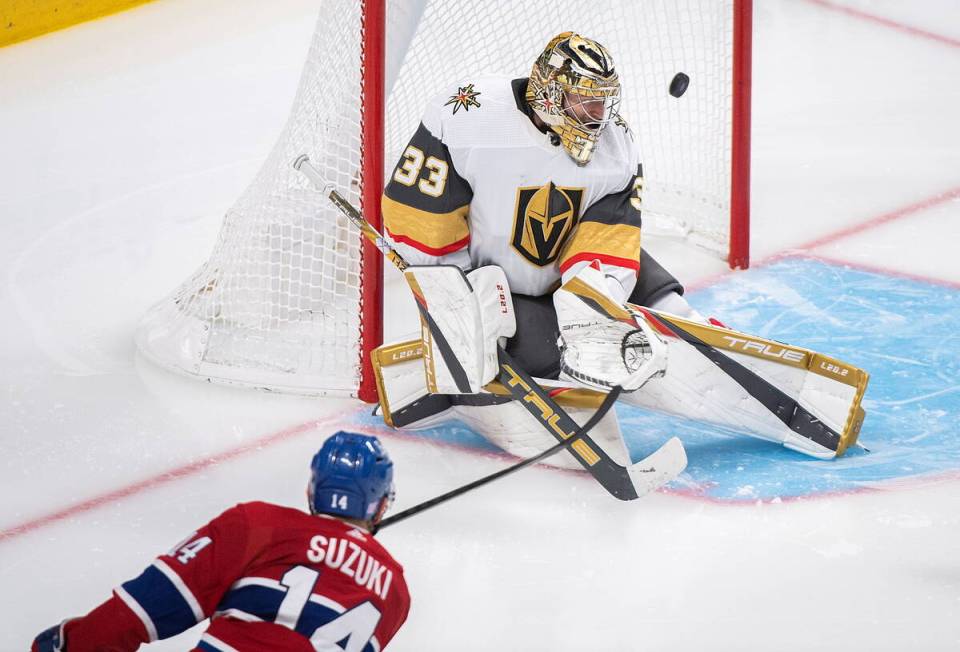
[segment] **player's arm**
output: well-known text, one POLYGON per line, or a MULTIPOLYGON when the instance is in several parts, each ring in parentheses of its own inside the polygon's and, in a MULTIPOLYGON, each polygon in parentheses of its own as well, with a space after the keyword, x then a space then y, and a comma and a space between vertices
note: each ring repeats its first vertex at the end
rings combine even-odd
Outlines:
POLYGON ((428 108, 419 127, 404 150, 388 181, 381 203, 385 235, 408 262, 415 265, 453 264, 465 269, 469 267, 468 247, 470 239, 467 216, 473 195, 471 187, 457 171, 449 149, 442 139, 442 125, 438 103, 434 101, 428 108))
POLYGON ((562 340, 561 355, 561 371, 564 376, 592 388, 607 389, 618 385, 628 392, 638 389, 652 377, 664 372, 666 361, 662 344, 657 336, 644 324, 633 318, 625 304, 635 289, 641 265, 640 196, 642 185, 642 168, 638 165, 635 173, 624 188, 601 199, 589 207, 561 253, 560 266, 564 284, 552 295, 562 340))
POLYGON ((559 263, 564 283, 574 277, 585 267, 597 261, 605 277, 610 297, 619 304, 625 302, 633 290, 640 270, 641 240, 641 219, 639 194, 642 182, 642 170, 638 165, 637 170, 623 189, 602 198, 587 209, 562 250, 559 263))
POLYGON ((159 557, 138 576, 115 589, 112 596, 85 616, 65 621, 61 625, 47 630, 36 638, 31 649, 35 652, 85 652, 99 650, 118 652, 135 651, 142 644, 171 637, 188 629, 209 616, 242 565, 247 531, 241 505, 225 512, 176 546, 168 553, 159 557))

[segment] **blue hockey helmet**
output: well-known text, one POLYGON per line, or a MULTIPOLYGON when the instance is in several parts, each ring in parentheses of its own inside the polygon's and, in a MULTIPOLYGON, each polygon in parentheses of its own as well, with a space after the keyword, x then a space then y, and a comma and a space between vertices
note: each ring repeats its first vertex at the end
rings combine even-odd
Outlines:
POLYGON ((393 464, 378 438, 361 434, 339 431, 327 439, 311 462, 312 475, 308 488, 308 496, 311 512, 329 514, 362 520, 378 522, 393 499, 394 492, 393 477, 393 464))

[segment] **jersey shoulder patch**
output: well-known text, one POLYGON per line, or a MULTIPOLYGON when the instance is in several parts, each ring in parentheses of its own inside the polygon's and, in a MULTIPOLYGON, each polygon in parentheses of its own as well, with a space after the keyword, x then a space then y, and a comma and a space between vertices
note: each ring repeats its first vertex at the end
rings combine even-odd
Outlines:
POLYGON ((477 98, 481 95, 481 92, 475 88, 475 84, 471 82, 457 88, 457 92, 448 98, 443 106, 452 106, 452 113, 456 115, 459 110, 469 111, 472 106, 478 108, 481 106, 480 102, 477 98))
POLYGON ((469 149, 475 147, 487 147, 496 142, 514 142, 516 136, 522 136, 524 123, 528 118, 516 108, 510 77, 488 74, 466 79, 458 83, 447 86, 429 101, 422 122, 430 133, 452 149, 469 149))

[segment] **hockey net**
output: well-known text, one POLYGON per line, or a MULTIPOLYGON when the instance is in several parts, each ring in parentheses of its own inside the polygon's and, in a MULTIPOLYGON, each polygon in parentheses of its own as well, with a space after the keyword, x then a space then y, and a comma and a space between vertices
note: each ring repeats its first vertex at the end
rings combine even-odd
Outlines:
POLYGON ((426 98, 482 72, 526 76, 538 51, 558 32, 573 30, 602 42, 612 52, 623 83, 622 113, 640 142, 644 171, 644 228, 688 237, 745 267, 746 249, 732 250, 730 240, 746 239, 745 227, 731 227, 731 197, 744 196, 746 179, 734 173, 737 157, 749 156, 748 142, 734 147, 734 105, 749 101, 749 76, 735 80, 736 52, 749 52, 750 0, 671 0, 475 2, 464 0, 411 0, 389 3, 383 30, 383 0, 324 0, 294 105, 283 133, 252 183, 227 213, 211 256, 198 270, 145 316, 137 331, 138 348, 148 358, 165 367, 204 379, 298 393, 358 395, 372 401, 376 389, 365 359, 380 340, 380 267, 362 256, 361 236, 290 164, 298 155, 307 153, 314 165, 376 224, 382 180, 417 127, 426 98), (668 94, 669 82, 678 71, 691 77, 690 89, 679 99, 668 94), (380 112, 374 105, 378 77, 384 93, 383 148, 376 146, 380 112), (385 70, 364 56, 376 55, 381 30, 385 32, 385 70))

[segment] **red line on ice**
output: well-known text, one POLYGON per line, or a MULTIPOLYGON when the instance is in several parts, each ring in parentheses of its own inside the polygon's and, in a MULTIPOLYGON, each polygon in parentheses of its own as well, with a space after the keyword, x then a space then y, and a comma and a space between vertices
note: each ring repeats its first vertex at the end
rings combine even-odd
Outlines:
POLYGON ((868 13, 861 10, 836 4, 827 0, 806 0, 807 2, 823 8, 843 13, 847 15, 903 32, 910 35, 935 41, 953 47, 960 47, 960 40, 895 21, 891 19, 868 13))
POLYGON ((81 502, 30 520, 0 531, 0 543, 10 539, 123 499, 193 475, 212 466, 219 464, 308 432, 323 425, 324 420, 316 420, 297 425, 249 442, 232 449, 165 471, 144 479, 90 498, 81 502))
MULTIPOLYGON (((429 441, 414 433, 391 430, 385 426, 374 427, 348 422, 340 416, 309 421, 271 434, 194 462, 182 465, 119 488, 95 496, 73 505, 29 520, 0 531, 0 544, 17 537, 136 495, 192 476, 205 469, 263 449, 321 428, 329 429, 333 424, 355 432, 419 442, 429 441)), ((431 445, 455 450, 477 456, 513 462, 519 459, 505 452, 480 450, 466 445, 429 439, 431 445)), ((548 467, 558 471, 587 476, 583 471, 548 467)))
POLYGON ((839 240, 921 212, 952 200, 960 199, 960 187, 956 187, 927 198, 885 213, 858 224, 852 225, 820 237, 772 256, 763 260, 760 264, 768 263, 775 259, 788 255, 793 251, 807 251, 839 240))
MULTIPOLYGON (((932 196, 868 219, 863 222, 849 226, 799 245, 789 246, 780 251, 766 256, 751 266, 755 268, 772 264, 783 259, 798 256, 821 259, 828 262, 895 276, 903 277, 956 288, 958 283, 948 280, 909 274, 890 269, 853 262, 812 253, 812 250, 853 235, 865 232, 896 220, 908 217, 953 200, 960 200, 960 185, 932 196)), ((738 272, 730 270, 726 270, 685 284, 687 292, 693 292, 707 288, 723 281, 738 272)))

